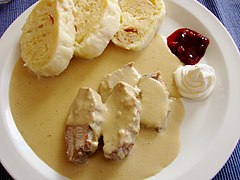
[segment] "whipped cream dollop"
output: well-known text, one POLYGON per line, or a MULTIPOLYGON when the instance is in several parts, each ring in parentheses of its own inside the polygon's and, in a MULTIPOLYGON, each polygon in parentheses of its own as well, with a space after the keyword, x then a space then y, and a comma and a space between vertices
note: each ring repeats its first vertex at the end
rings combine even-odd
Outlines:
POLYGON ((191 99, 196 100, 202 100, 208 97, 212 92, 215 86, 216 81, 216 77, 214 69, 210 66, 205 64, 198 64, 194 65, 190 65, 180 66, 174 73, 174 79, 179 92, 181 96, 191 99))

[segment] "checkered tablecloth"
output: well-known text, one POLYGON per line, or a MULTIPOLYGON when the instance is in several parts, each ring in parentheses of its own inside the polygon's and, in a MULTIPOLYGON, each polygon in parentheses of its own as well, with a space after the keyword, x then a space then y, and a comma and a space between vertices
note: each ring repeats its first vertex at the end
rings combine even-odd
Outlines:
MULTIPOLYGON (((240 0, 197 0, 201 3, 211 11, 223 24, 227 29, 233 38, 239 50, 240 48, 240 0)), ((23 12, 30 6, 38 0, 12 0, 9 4, 0 5, 0 38, 5 31, 14 20, 23 12)), ((234 151, 229 159, 224 166, 220 171, 212 180, 240 180, 240 141, 239 141, 234 151)), ((0 180, 12 179, 10 175, 6 171, 0 163, 0 180)))

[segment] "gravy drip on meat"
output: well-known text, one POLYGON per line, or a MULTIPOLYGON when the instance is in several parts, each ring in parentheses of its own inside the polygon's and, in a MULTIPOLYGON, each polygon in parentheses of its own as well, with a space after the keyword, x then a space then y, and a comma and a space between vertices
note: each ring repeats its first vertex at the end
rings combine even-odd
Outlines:
POLYGON ((173 73, 181 63, 175 56, 171 54, 162 37, 157 35, 146 49, 140 52, 132 52, 122 49, 110 44, 101 56, 91 61, 80 61, 76 59, 72 59, 71 63, 64 73, 57 77, 49 78, 42 78, 38 79, 25 68, 21 60, 18 61, 13 72, 10 87, 10 104, 12 113, 17 126, 23 137, 38 157, 59 173, 72 179, 141 179, 149 177, 159 172, 176 158, 179 151, 180 142, 179 139, 179 128, 184 115, 184 109, 173 81, 173 73), (171 105, 172 110, 168 121, 167 128, 159 132, 142 128, 134 146, 128 157, 120 161, 111 161, 104 158, 102 150, 98 150, 92 155, 87 163, 83 165, 76 165, 67 161, 64 145, 64 131, 66 119, 71 104, 81 86, 90 87, 97 91, 101 79, 105 74, 110 73, 133 61, 135 62, 134 66, 140 74, 144 74, 152 72, 161 71, 161 76, 166 85, 171 96, 176 98, 171 105))

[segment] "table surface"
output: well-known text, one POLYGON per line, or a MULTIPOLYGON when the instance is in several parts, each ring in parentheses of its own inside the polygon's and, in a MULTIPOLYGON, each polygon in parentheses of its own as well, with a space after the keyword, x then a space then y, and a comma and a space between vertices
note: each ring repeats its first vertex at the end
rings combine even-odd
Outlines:
MULTIPOLYGON (((240 48, 240 8, 240 0, 197 0, 201 3, 213 13, 223 24, 231 35, 237 46, 239 50, 240 48)), ((13 0, 7 4, 0 5, 0 38, 5 31, 14 20, 23 12, 30 6, 38 0, 13 0)), ((235 149, 229 159, 223 167, 213 179, 214 180, 240 180, 240 140, 235 149)), ((12 179, 12 178, 0 163, 0 180, 12 179)))

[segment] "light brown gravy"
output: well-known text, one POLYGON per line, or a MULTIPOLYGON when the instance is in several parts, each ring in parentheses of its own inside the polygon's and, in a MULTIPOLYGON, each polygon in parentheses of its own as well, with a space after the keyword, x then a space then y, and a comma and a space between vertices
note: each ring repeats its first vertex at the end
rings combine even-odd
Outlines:
POLYGON ((73 59, 66 71, 57 77, 39 79, 23 67, 23 62, 19 60, 14 69, 12 76, 10 88, 10 104, 12 113, 17 126, 26 142, 39 157, 52 168, 63 175, 73 179, 142 179, 154 175, 174 160, 178 153, 180 144, 179 139, 179 127, 184 115, 184 109, 173 81, 173 73, 181 63, 176 57, 170 54, 161 36, 156 36, 148 47, 140 52, 130 52, 122 49, 110 44, 101 56, 91 61, 81 61, 77 59, 73 59), (115 162, 105 160, 101 150, 98 150, 89 160, 87 164, 81 165, 76 165, 68 162, 65 155, 64 136, 65 121, 71 104, 81 86, 86 86, 97 90, 102 76, 124 66, 126 64, 131 61, 135 62, 134 67, 142 74, 153 72, 160 70, 164 81, 170 93, 170 95, 177 98, 172 105, 172 109, 167 128, 159 133, 153 130, 142 129, 135 145, 128 157, 123 160, 115 162))

